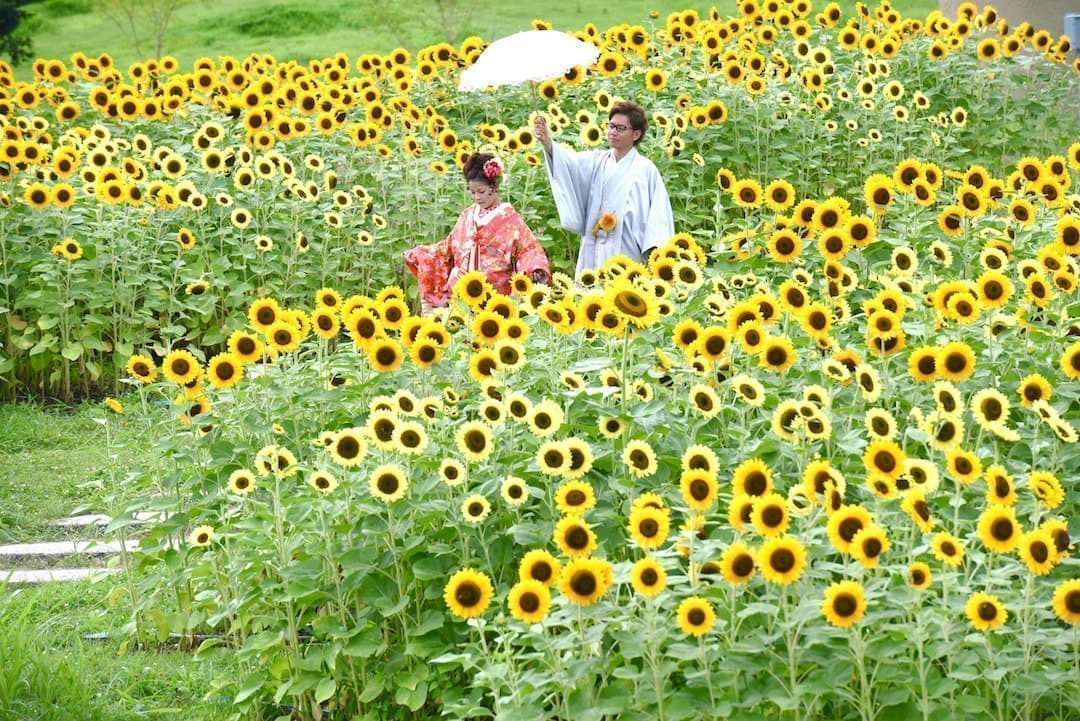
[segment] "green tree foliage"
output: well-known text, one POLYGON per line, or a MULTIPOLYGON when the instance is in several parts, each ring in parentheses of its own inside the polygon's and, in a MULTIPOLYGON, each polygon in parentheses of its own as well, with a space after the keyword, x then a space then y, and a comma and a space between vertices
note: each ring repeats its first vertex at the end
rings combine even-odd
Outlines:
POLYGON ((33 52, 31 39, 27 35, 18 33, 19 25, 26 15, 21 6, 27 4, 27 0, 0 0, 0 54, 6 54, 13 63, 17 64, 29 58, 33 52))

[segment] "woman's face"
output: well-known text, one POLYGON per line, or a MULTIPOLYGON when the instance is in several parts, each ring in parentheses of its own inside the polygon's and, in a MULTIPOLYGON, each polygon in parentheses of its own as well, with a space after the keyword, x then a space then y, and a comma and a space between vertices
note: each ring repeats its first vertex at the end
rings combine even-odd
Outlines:
POLYGON ((476 180, 470 180, 467 185, 474 201, 480 208, 487 209, 498 202, 498 193, 497 188, 484 181, 476 180))

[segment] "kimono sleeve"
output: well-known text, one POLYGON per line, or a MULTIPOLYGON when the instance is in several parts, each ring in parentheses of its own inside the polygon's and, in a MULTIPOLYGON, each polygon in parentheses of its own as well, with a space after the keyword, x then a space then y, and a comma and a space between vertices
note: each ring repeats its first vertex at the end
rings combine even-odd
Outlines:
POLYGON ((543 248, 522 218, 515 212, 513 220, 517 237, 513 251, 513 266, 515 271, 531 276, 536 270, 542 270, 549 279, 550 273, 549 261, 543 248))
POLYGON ((465 217, 462 213, 451 233, 443 240, 435 244, 416 246, 404 252, 403 259, 407 268, 417 279, 420 298, 426 306, 432 307, 445 305, 449 297, 449 291, 446 286, 451 271, 454 265, 452 242, 455 235, 460 232, 465 217))
POLYGON ((576 152, 557 143, 553 143, 551 157, 546 156, 548 175, 554 199, 562 227, 579 235, 585 235, 588 229, 587 216, 591 181, 595 171, 597 154, 592 152, 576 152))
POLYGON ((650 163, 650 200, 645 219, 645 227, 640 248, 643 258, 647 250, 663 246, 675 234, 673 214, 669 195, 662 177, 657 169, 650 163))

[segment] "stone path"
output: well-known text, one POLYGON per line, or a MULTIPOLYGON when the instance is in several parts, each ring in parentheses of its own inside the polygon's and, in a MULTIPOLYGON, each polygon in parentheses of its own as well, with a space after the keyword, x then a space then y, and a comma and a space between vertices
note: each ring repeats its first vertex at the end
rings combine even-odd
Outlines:
MULTIPOLYGON (((69 540, 62 541, 0 545, 0 584, 29 584, 73 581, 114 573, 120 570, 90 565, 91 561, 118 554, 122 551, 120 541, 90 540, 69 540)), ((54 525, 70 528, 103 527, 113 520, 105 514, 82 514, 57 520, 54 525)), ((136 521, 142 523, 161 520, 162 513, 145 513, 136 515, 136 521)), ((139 542, 138 538, 126 540, 126 547, 130 550, 136 548, 139 542)))

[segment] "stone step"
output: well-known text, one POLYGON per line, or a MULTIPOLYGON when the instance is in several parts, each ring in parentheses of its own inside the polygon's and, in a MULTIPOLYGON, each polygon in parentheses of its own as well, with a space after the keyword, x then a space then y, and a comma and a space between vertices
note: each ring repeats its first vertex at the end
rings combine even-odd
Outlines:
MULTIPOLYGON (((94 526, 107 526, 113 519, 106 514, 96 513, 89 513, 71 516, 53 521, 53 525, 74 528, 94 526)), ((135 514, 134 520, 141 523, 163 520, 168 515, 161 512, 140 512, 135 514)))
MULTIPOLYGON (((0 558, 11 558, 60 557, 72 555, 109 555, 121 552, 121 546, 119 541, 88 541, 82 540, 0 545, 0 558)), ((138 546, 138 539, 130 539, 125 546, 131 551, 138 546)))
POLYGON ((11 585, 24 584, 34 584, 50 582, 67 582, 81 580, 94 577, 99 575, 116 573, 121 569, 85 568, 53 568, 55 569, 13 570, 0 569, 0 584, 6 583, 11 585))

